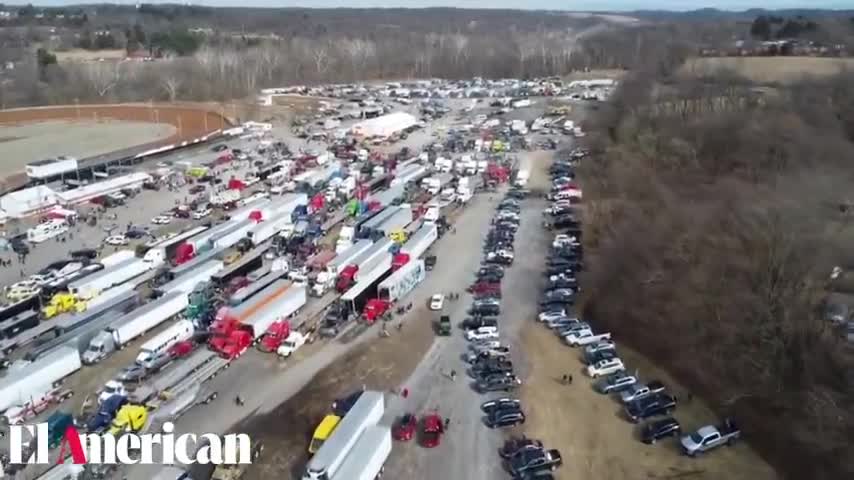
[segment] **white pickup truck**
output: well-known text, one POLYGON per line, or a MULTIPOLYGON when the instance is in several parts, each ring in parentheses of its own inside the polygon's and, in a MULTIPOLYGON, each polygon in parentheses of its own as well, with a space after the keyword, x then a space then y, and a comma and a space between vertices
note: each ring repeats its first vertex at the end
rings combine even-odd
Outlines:
POLYGON ((278 355, 285 358, 290 356, 298 349, 305 344, 308 338, 307 336, 299 332, 290 332, 290 334, 277 350, 278 355))
POLYGON ((582 330, 577 330, 570 333, 564 337, 567 343, 571 346, 583 346, 599 342, 603 340, 611 340, 611 333, 596 334, 595 335, 591 329, 580 329, 582 330))

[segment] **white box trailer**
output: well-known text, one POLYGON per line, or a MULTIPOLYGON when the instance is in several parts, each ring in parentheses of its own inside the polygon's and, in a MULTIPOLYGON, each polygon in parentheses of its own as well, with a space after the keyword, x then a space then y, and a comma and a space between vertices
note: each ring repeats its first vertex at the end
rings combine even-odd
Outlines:
MULTIPOLYGON (((358 266, 359 270, 369 266, 375 264, 377 259, 381 258, 385 255, 389 254, 391 248, 394 244, 394 242, 387 238, 382 238, 376 242, 368 249, 351 261, 350 264, 358 266)), ((359 275, 357 271, 356 280, 359 281, 359 275)))
POLYGON ((228 316, 239 319, 243 325, 250 327, 255 339, 260 338, 274 322, 288 317, 304 306, 306 302, 306 291, 304 287, 296 286, 291 282, 286 280, 279 280, 258 293, 254 299, 229 310, 228 316))
POLYGON ((128 343, 159 325, 168 319, 184 311, 188 304, 188 294, 180 292, 173 292, 145 305, 141 308, 135 310, 120 318, 111 326, 98 333, 89 343, 89 347, 82 355, 82 361, 87 364, 96 363, 113 352, 123 347, 128 343))
POLYGON ((337 479, 346 458, 367 428, 377 425, 384 413, 384 397, 382 392, 372 391, 364 391, 360 397, 339 423, 333 432, 307 464, 306 470, 303 476, 303 480, 322 480, 337 479))
POLYGON ((378 289, 378 297, 389 302, 395 302, 409 293, 422 281, 426 278, 426 268, 423 260, 410 260, 408 263, 393 273, 379 284, 378 289))
POLYGON ((26 363, 19 367, 15 366, 11 367, 6 376, 0 380, 0 411, 4 411, 11 407, 18 405, 24 405, 35 399, 40 399, 58 382, 81 368, 81 363, 78 351, 72 347, 60 346, 33 362, 26 363))
POLYGON ((254 226, 248 231, 248 236, 256 246, 272 237, 278 233, 286 229, 286 227, 292 223, 291 220, 292 215, 289 211, 288 213, 282 213, 270 219, 266 219, 254 226))
POLYGON ((408 205, 401 205, 394 214, 381 223, 375 230, 380 231, 386 236, 396 231, 403 229, 413 221, 413 216, 411 207, 408 205))
POLYGON ((359 228, 360 232, 367 232, 371 231, 375 229, 386 220, 392 216, 396 213, 399 207, 395 206, 388 206, 363 223, 359 228))
POLYGON ((249 231, 256 226, 256 222, 248 219, 235 224, 231 228, 212 238, 212 244, 214 248, 228 248, 234 245, 243 238, 246 238, 249 231))
POLYGON ((209 281, 213 276, 224 268, 224 263, 219 260, 209 260, 190 271, 155 289, 165 295, 175 292, 180 292, 188 295, 198 284, 209 281))
POLYGON ((143 364, 152 359, 165 352, 175 344, 189 339, 193 336, 195 329, 192 321, 188 320, 181 320, 176 322, 147 341, 141 346, 140 351, 136 359, 136 363, 143 364))
POLYGON ((397 173, 391 182, 391 186, 395 186, 401 184, 405 185, 409 183, 416 182, 428 173, 425 166, 414 164, 405 168, 397 173))
POLYGON ((68 285, 68 292, 80 299, 88 299, 93 298, 103 291, 115 286, 119 285, 150 270, 155 265, 138 258, 131 258, 110 267, 76 281, 72 282, 68 285))
POLYGON ((401 253, 405 253, 410 256, 410 261, 421 257, 427 250, 438 238, 438 230, 436 224, 432 222, 425 222, 404 244, 401 249, 401 253))
POLYGON ((392 442, 391 427, 379 425, 373 425, 366 428, 346 458, 337 474, 332 476, 332 480, 373 480, 379 477, 392 450, 392 442))
POLYGON ((370 249, 374 242, 366 239, 358 241, 347 249, 341 252, 331 261, 327 265, 327 271, 334 276, 338 275, 357 258, 369 249, 370 249))
POLYGON ((405 185, 394 185, 396 186, 391 186, 387 189, 370 195, 367 200, 368 203, 375 202, 384 207, 390 205, 396 200, 403 197, 405 190, 405 185))
MULTIPOLYGON (((274 202, 270 210, 269 217, 277 217, 284 214, 291 215, 300 206, 308 205, 308 195, 304 193, 295 193, 293 194, 289 194, 274 202)), ((268 217, 261 217, 265 219, 268 217)))

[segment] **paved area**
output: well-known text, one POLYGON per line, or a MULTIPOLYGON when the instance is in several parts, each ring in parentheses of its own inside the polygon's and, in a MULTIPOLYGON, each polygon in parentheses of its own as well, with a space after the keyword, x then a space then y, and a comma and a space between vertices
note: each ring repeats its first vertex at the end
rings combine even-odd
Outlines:
MULTIPOLYGON (((503 395, 497 393, 480 394, 472 389, 472 380, 466 373, 466 365, 460 357, 467 351, 468 345, 458 324, 467 316, 466 311, 471 305, 471 295, 466 294, 449 309, 455 330, 450 338, 437 340, 421 364, 404 384, 413 392, 410 400, 393 405, 385 420, 390 421, 406 412, 421 414, 435 410, 452 421, 449 430, 440 446, 434 449, 425 449, 415 444, 396 444, 396 451, 387 465, 386 474, 394 478, 457 479, 494 479, 503 477, 498 452, 504 437, 502 430, 491 430, 485 426, 480 406, 483 401, 503 395), (458 372, 456 381, 452 381, 448 376, 451 369, 458 372)), ((519 334, 522 327, 535 311, 535 300, 538 295, 537 284, 530 279, 539 270, 539 262, 526 254, 526 246, 542 242, 543 232, 538 226, 540 221, 540 210, 532 206, 532 200, 527 200, 523 205, 520 228, 516 238, 516 262, 507 270, 502 286, 503 295, 500 325, 501 340, 512 347, 514 364, 519 364, 518 374, 524 378, 526 370, 519 334)), ((471 284, 480 263, 480 245, 470 247, 463 258, 457 256, 466 285, 471 284)))
MULTIPOLYGON (((254 431, 259 422, 269 427, 275 417, 277 425, 288 420, 281 419, 280 408, 291 398, 310 384, 321 383, 330 368, 349 353, 365 348, 375 351, 401 344, 404 340, 395 331, 390 339, 380 339, 377 325, 346 344, 335 340, 310 346, 293 359, 282 361, 271 355, 251 350, 206 386, 220 393, 219 398, 210 405, 192 410, 177 422, 177 432, 201 432, 254 431), (238 393, 247 400, 243 407, 235 406, 234 398, 238 393), (252 422, 240 423, 251 418, 252 422)), ((485 231, 497 198, 491 201, 487 195, 474 198, 470 206, 460 216, 456 234, 446 234, 433 248, 439 259, 439 264, 406 300, 417 306, 403 321, 405 326, 401 334, 417 342, 433 342, 432 327, 425 319, 427 299, 436 291, 463 290, 469 281, 468 274, 473 267, 468 262, 478 262, 479 240, 485 231), (416 320, 420 323, 419 327, 408 325, 416 320), (466 264, 452 260, 463 258, 466 264)), ((276 428, 277 438, 264 440, 268 451, 277 451, 286 458, 274 465, 279 476, 299 459, 307 444, 304 439, 304 432, 289 428, 276 428), (275 442, 287 441, 290 448, 278 447, 275 442), (289 458, 293 464, 285 465, 289 458)), ((154 467, 136 466, 125 471, 128 480, 141 480, 150 477, 154 467)), ((340 385, 342 391, 328 392, 328 398, 315 398, 315 404, 322 409, 346 388, 340 385)), ((346 376, 356 376, 363 369, 354 367, 346 376)), ((375 386, 390 390, 395 387, 396 383, 375 386)), ((290 418, 291 425, 306 420, 290 418)), ((263 463, 270 466, 268 456, 263 463)), ((426 318, 433 319, 433 314, 427 314, 426 318)), ((462 307, 464 303, 461 299, 457 304, 462 307)))
POLYGON ((0 145, 4 153, 4 159, 0 170, 0 174, 6 174, 22 170, 26 164, 43 159, 56 157, 61 155, 82 158, 99 155, 167 138, 175 134, 177 130, 174 126, 163 123, 136 122, 111 120, 100 122, 85 120, 80 122, 64 121, 49 121, 19 125, 0 125, 0 145))

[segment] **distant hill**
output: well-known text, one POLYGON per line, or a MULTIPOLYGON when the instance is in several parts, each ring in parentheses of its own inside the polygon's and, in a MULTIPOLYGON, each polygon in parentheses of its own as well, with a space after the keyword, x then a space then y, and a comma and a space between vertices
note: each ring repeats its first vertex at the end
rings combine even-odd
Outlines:
POLYGON ((622 13, 645 19, 669 19, 710 21, 724 19, 736 20, 743 19, 753 19, 761 15, 772 15, 788 17, 802 16, 812 18, 854 17, 854 9, 839 10, 819 9, 752 9, 740 11, 723 10, 712 8, 701 9, 681 12, 662 10, 641 10, 622 13))

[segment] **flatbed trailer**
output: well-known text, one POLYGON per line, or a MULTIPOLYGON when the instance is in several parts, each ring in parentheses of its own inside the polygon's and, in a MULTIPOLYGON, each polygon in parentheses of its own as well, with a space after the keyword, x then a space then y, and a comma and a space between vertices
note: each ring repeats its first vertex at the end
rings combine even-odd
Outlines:
POLYGON ((203 348, 194 352, 184 359, 180 359, 175 363, 173 367, 167 369, 162 373, 142 384, 132 392, 132 396, 136 401, 143 402, 150 399, 163 391, 176 390, 176 386, 184 382, 196 372, 202 370, 207 370, 207 364, 217 359, 222 360, 212 351, 203 348))

